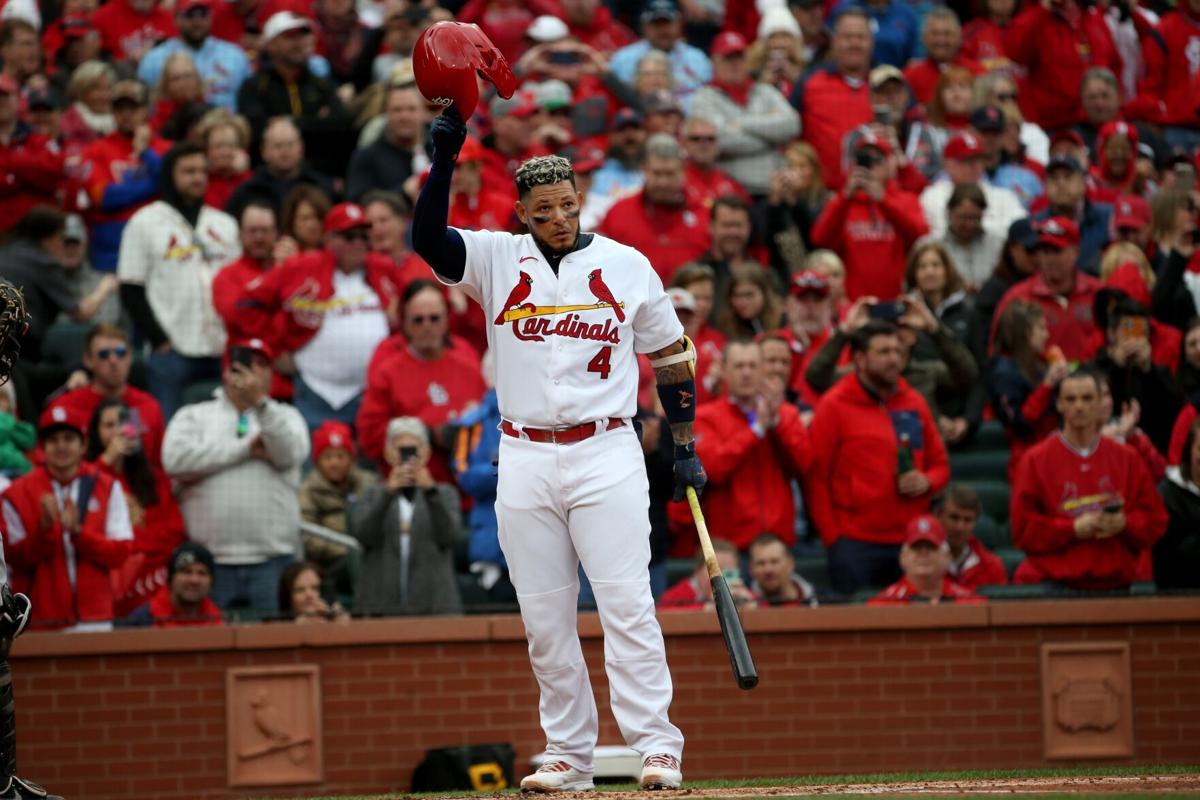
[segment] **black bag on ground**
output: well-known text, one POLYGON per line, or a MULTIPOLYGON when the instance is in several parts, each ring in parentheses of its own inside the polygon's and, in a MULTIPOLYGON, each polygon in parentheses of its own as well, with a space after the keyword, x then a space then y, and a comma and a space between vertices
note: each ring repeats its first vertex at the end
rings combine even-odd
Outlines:
POLYGON ((515 782, 514 773, 515 751, 509 743, 447 747, 428 750, 423 761, 414 769, 411 792, 431 792, 453 790, 491 791, 512 787, 515 782))

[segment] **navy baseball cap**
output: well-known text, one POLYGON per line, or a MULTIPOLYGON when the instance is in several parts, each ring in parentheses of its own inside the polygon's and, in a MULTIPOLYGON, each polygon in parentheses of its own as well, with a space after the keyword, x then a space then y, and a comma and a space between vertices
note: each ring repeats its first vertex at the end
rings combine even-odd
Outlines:
POLYGON ((1016 243, 1028 250, 1034 248, 1037 243, 1038 236, 1031 219, 1026 217, 1014 221, 1010 226, 1007 235, 1007 241, 1016 243))
POLYGON ((1060 154, 1051 158, 1046 167, 1046 174, 1059 169, 1067 169, 1077 174, 1082 174, 1084 171, 1078 160, 1073 156, 1065 154, 1060 154))
POLYGON ((635 110, 631 108, 623 108, 614 115, 611 127, 612 130, 619 130, 626 127, 641 127, 643 121, 641 115, 635 110))
POLYGON ((679 19, 680 13, 676 3, 671 0, 650 0, 639 18, 643 24, 648 22, 660 20, 669 20, 673 21, 679 19))
POLYGON ((1000 109, 993 105, 987 105, 976 109, 971 115, 969 121, 971 127, 982 133, 996 133, 1003 132, 1005 128, 1005 121, 1004 116, 1000 109))

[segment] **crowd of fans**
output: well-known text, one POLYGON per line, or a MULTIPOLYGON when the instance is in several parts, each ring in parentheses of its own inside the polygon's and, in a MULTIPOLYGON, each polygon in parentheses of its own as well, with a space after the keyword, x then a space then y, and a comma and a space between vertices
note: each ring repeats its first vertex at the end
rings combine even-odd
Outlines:
MULTIPOLYGON (((1200 256, 1196 251, 1200 204, 1200 1, 977 0, 946 5, 906 0, 115 0, 5 0, 0 15, 0 276, 24 288, 33 317, 19 370, 0 399, 3 544, 14 587, 33 597, 34 626, 94 630, 124 619, 161 624, 213 624, 238 607, 310 621, 361 615, 459 613, 467 585, 476 601, 513 602, 493 510, 500 419, 487 343, 492 320, 409 250, 407 224, 429 162, 425 130, 438 109, 418 93, 409 56, 420 32, 438 20, 474 22, 504 51, 522 84, 511 100, 485 89, 454 173, 451 225, 517 231, 512 173, 526 157, 558 152, 573 160, 585 227, 640 249, 660 276, 697 351, 697 449, 711 479, 702 501, 739 603, 812 605, 823 592, 795 571, 796 554, 824 553, 834 598, 878 596, 874 602, 978 602, 977 588, 1012 581, 1081 590, 1119 590, 1153 579, 1161 590, 1200 586, 1200 256), (996 420, 1010 442, 1011 540, 1027 556, 1012 574, 973 534, 983 506, 968 484, 952 481, 951 458, 996 420), (62 353, 63 332, 87 326, 78 351, 62 353)), ((666 563, 695 553, 687 507, 671 503, 671 454, 646 363, 638 413, 651 490, 652 582, 664 608, 699 607, 711 600, 704 569, 668 588, 666 563)))

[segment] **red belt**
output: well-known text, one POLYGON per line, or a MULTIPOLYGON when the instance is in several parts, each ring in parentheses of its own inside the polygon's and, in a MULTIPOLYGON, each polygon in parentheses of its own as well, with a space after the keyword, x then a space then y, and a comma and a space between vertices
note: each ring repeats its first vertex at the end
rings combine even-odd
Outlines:
MULTIPOLYGON (((560 429, 549 429, 523 428, 519 430, 507 420, 501 420, 500 429, 504 434, 517 438, 525 437, 532 441, 540 443, 570 444, 585 440, 596 434, 596 422, 584 423, 572 427, 560 429)), ((619 419, 610 419, 604 430, 608 431, 625 426, 625 420, 619 419)))

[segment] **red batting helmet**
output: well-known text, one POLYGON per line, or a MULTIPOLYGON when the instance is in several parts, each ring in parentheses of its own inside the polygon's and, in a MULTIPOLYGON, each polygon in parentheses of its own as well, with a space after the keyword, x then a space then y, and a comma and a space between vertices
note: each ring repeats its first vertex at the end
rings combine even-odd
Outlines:
POLYGON ((455 104, 464 120, 473 113, 478 103, 479 91, 476 73, 495 84, 501 97, 510 98, 518 85, 505 58, 477 25, 458 22, 444 21, 433 24, 422 33, 413 49, 413 67, 416 83, 423 96, 432 102, 445 106, 455 104))

